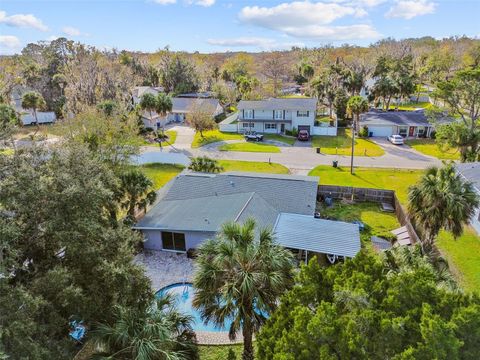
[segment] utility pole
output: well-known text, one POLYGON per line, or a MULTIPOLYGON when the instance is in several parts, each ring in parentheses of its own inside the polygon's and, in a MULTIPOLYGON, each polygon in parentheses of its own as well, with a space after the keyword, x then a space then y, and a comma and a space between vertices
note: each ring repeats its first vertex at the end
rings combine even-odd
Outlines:
POLYGON ((353 120, 352 127, 352 136, 351 153, 351 172, 352 176, 354 174, 353 170, 354 160, 354 155, 355 137, 355 123, 353 120))

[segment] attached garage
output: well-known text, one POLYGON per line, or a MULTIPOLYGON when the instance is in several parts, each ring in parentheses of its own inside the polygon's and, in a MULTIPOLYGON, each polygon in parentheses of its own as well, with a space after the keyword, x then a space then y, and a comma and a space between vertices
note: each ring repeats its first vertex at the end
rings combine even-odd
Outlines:
POLYGON ((393 127, 391 126, 368 126, 368 128, 369 136, 378 137, 387 137, 393 134, 393 127))
POLYGON ((310 132, 311 127, 308 125, 299 125, 298 127, 298 131, 305 130, 310 134, 311 134, 311 130, 310 132))

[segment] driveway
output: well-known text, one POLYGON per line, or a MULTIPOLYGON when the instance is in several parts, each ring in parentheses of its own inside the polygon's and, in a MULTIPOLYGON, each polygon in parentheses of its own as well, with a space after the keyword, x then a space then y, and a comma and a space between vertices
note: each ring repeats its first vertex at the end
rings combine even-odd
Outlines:
POLYGON ((385 150, 386 154, 385 156, 398 157, 414 161, 421 161, 428 162, 437 160, 439 159, 422 154, 405 144, 403 145, 395 145, 390 142, 384 138, 370 138, 385 150))

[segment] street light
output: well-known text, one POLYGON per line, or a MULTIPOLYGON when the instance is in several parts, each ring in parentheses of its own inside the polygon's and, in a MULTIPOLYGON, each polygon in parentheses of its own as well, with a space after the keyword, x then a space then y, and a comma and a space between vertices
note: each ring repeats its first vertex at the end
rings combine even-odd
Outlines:
POLYGON ((354 156, 355 136, 355 121, 353 121, 352 124, 352 137, 351 154, 351 174, 353 175, 354 156))

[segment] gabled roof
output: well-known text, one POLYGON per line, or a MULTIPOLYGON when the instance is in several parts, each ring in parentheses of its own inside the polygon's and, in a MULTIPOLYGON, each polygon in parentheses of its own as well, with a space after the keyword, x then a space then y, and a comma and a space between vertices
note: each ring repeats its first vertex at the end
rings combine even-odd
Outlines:
POLYGON ((153 229, 214 232, 218 231, 221 225, 228 221, 237 221, 242 222, 251 217, 255 219, 259 227, 273 227, 280 212, 291 212, 313 216, 315 209, 318 178, 303 176, 290 176, 232 172, 220 174, 183 173, 179 175, 170 182, 166 190, 162 192, 160 200, 153 207, 135 226, 139 229, 153 229))
POLYGON ((480 193, 480 162, 473 162, 469 163, 459 163, 454 166, 458 169, 457 170, 465 179, 473 184, 479 193, 480 193))
POLYGON ((285 247, 327 254, 333 254, 339 256, 354 257, 360 250, 361 246, 359 228, 357 224, 315 218, 311 216, 287 213, 281 213, 278 219, 274 229, 276 241, 281 245, 285 247))
POLYGON ((270 98, 272 99, 260 100, 251 100, 253 101, 241 100, 239 103, 237 108, 240 110, 248 109, 257 110, 298 110, 315 111, 316 109, 317 100, 313 98, 270 98))
POLYGON ((385 125, 410 126, 431 126, 431 125, 424 111, 419 110, 417 111, 384 111, 373 110, 361 115, 361 124, 366 126, 385 125))
POLYGON ((177 113, 187 113, 191 111, 192 107, 198 104, 198 106, 202 107, 204 106, 211 109, 213 115, 217 109, 219 105, 219 100, 211 98, 187 98, 173 97, 172 100, 172 112, 177 113))

